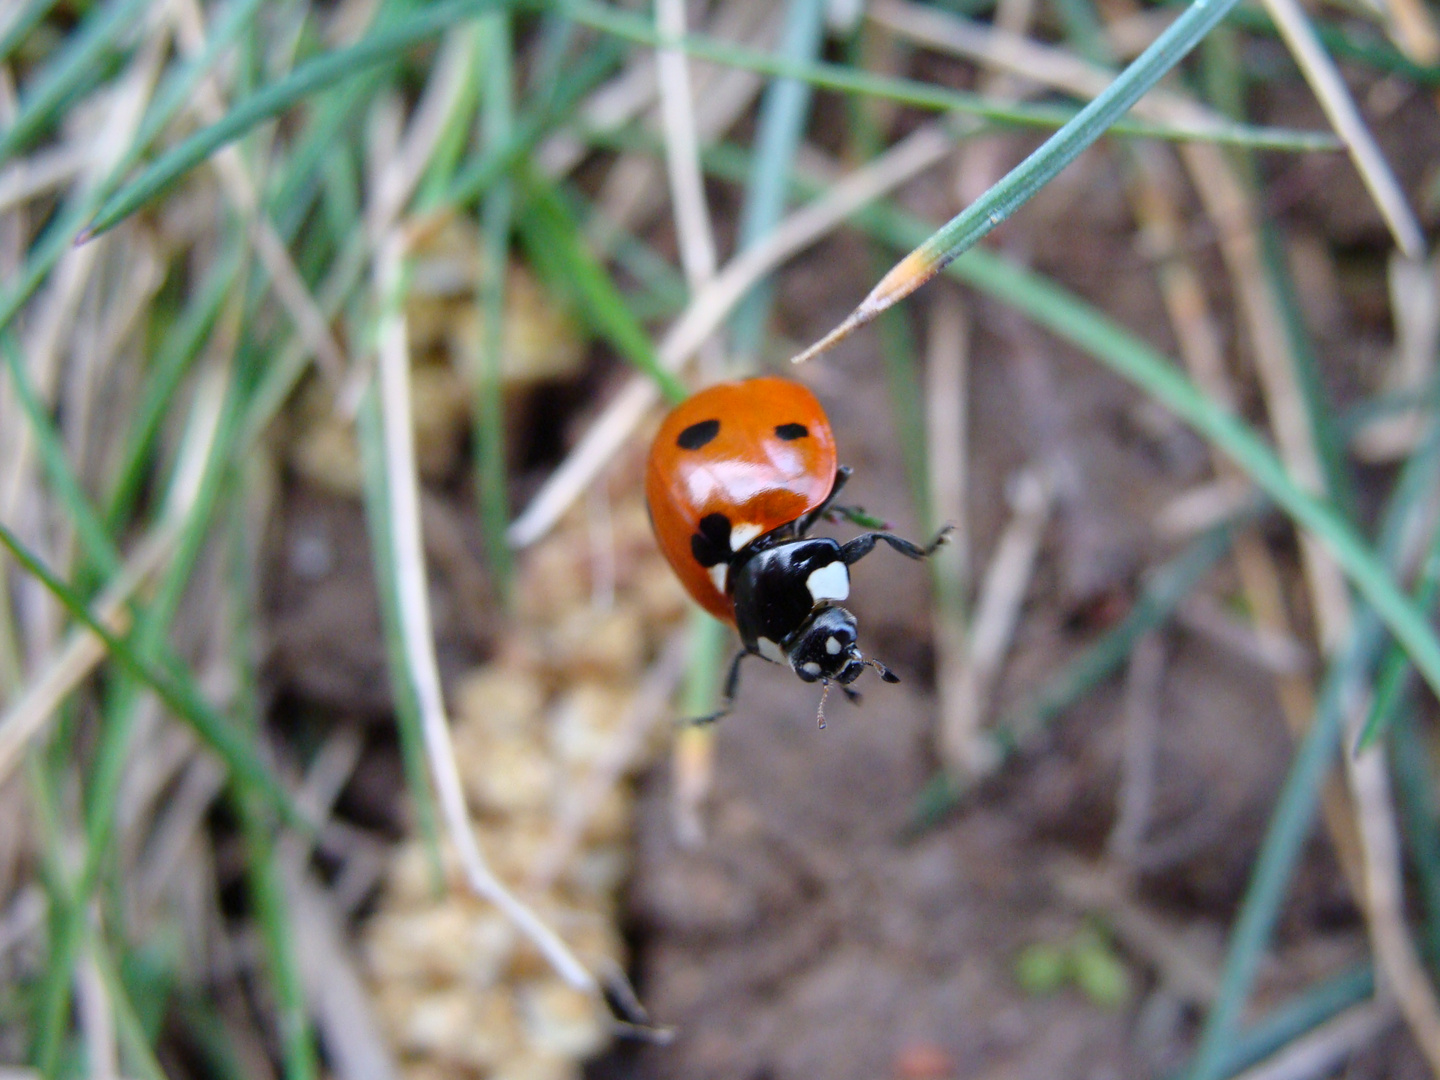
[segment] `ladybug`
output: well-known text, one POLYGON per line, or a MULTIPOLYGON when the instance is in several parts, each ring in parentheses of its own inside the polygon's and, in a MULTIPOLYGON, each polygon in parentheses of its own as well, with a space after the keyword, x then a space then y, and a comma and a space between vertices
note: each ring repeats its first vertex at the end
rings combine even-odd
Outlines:
POLYGON ((820 403, 806 386, 775 376, 712 385, 679 404, 663 421, 651 447, 646 474, 647 505, 659 547, 692 597, 711 615, 736 627, 743 645, 730 664, 720 711, 695 722, 711 722, 730 712, 737 689, 741 662, 750 654, 788 665, 805 682, 821 682, 824 688, 817 720, 824 727, 823 704, 832 684, 838 684, 853 701, 859 698, 850 686, 869 665, 888 683, 900 681, 884 664, 859 652, 855 616, 839 604, 849 596, 849 568, 882 541, 909 558, 924 559, 944 541, 948 526, 925 548, 883 529, 866 532, 845 543, 807 534, 819 520, 844 518, 868 528, 879 524, 857 509, 833 504, 852 471, 839 463, 833 433, 820 403))

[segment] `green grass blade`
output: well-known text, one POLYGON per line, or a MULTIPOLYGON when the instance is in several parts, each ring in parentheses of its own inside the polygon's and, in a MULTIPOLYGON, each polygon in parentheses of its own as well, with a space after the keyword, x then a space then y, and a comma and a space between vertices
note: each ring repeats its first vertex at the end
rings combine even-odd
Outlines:
POLYGON ((355 423, 361 461, 365 516, 376 583, 391 691, 390 697, 394 706, 406 786, 413 803, 437 893, 443 888, 444 877, 438 816, 430 785, 418 697, 406 658, 393 570, 394 556, 389 525, 391 511, 384 457, 382 422, 378 392, 373 382, 362 398, 355 423))
POLYGON ((537 107, 527 110, 515 126, 512 136, 502 146, 485 149, 462 168, 440 200, 441 205, 454 207, 465 206, 477 199, 498 179, 526 160, 536 144, 573 111, 589 91, 612 70, 624 53, 616 41, 607 39, 587 51, 576 63, 568 67, 537 107))
POLYGON ((420 10, 399 23, 372 32, 350 47, 334 50, 305 61, 287 75, 235 104, 226 116, 173 147, 105 202, 81 237, 87 239, 107 231, 145 205, 220 148, 241 137, 258 124, 277 115, 311 95, 338 82, 362 74, 368 68, 392 59, 416 44, 435 36, 462 20, 485 11, 514 6, 519 0, 448 0, 420 10))
POLYGON ((1218 1077, 1231 1077, 1261 1062, 1287 1045, 1335 1017, 1345 1010, 1373 996, 1375 989, 1374 971, 1370 965, 1366 964, 1346 971, 1314 987, 1281 1006, 1248 1028, 1236 1034, 1222 1057, 1218 1077))
POLYGON ((23 88, 17 113, 7 130, 0 131, 0 165, 4 164, 19 150, 31 143, 78 87, 92 77, 102 58, 140 17, 151 0, 113 0, 110 4, 95 10, 67 40, 49 64, 23 88))
MULTIPOLYGON (((1106 89, 1040 147, 978 199, 925 240, 900 265, 914 267, 916 278, 928 280, 1007 218, 1105 132, 1148 90, 1176 65, 1232 8, 1237 0, 1197 0, 1148 47, 1106 89)), ((913 283, 901 296, 918 287, 913 283)))
POLYGON ((1391 728, 1389 752, 1407 848, 1416 871, 1417 891, 1424 916, 1425 930, 1422 951, 1433 973, 1440 968, 1440 825, 1430 751, 1420 733, 1412 707, 1401 708, 1391 728))
MULTIPOLYGON (((1353 752, 1358 754, 1368 749, 1386 732, 1405 702, 1408 678, 1411 670, 1409 660, 1403 649, 1393 645, 1385 656, 1376 679, 1371 708, 1353 752)), ((1416 604, 1423 612, 1432 610, 1440 591, 1440 529, 1436 529, 1414 594, 1416 604)))
POLYGON ((239 32, 254 0, 237 0, 217 24, 204 50, 165 81, 142 122, 137 138, 110 175, 93 187, 75 196, 46 228, 29 253, 19 273, 0 293, 0 328, 8 327, 15 316, 82 232, 95 213, 148 146, 148 142, 156 136, 190 97, 198 80, 216 63, 221 52, 239 32))
POLYGON ((147 686, 178 716, 187 721, 233 772, 242 775, 265 793, 267 804, 291 825, 311 832, 310 824, 294 804, 285 788, 227 721, 199 693, 192 682, 167 665, 140 656, 130 639, 113 633, 91 613, 82 600, 4 524, 0 522, 0 545, 4 546, 27 573, 34 577, 54 596, 74 619, 95 634, 124 671, 147 686))
MULTIPOLYGON (((508 482, 505 454, 505 413, 502 392, 502 369, 506 312, 505 297, 514 202, 514 183, 504 176, 485 195, 482 206, 482 256, 477 298, 483 332, 477 359, 474 392, 474 435, 477 492, 487 556, 497 590, 507 607, 511 598, 514 562, 506 531, 509 523, 508 482)), ((510 138, 514 124, 512 44, 509 22, 504 16, 487 16, 481 23, 486 73, 484 120, 485 146, 495 148, 510 138)))
POLYGON ((522 185, 525 199, 517 221, 532 264, 553 290, 571 300, 575 308, 592 330, 613 346, 627 361, 654 381, 668 399, 675 403, 684 399, 689 392, 676 376, 660 367, 650 336, 633 316, 618 288, 590 251, 576 221, 550 183, 529 170, 522 185))
MULTIPOLYGON (((790 173, 809 112, 812 89, 809 83, 797 78, 778 78, 767 87, 761 103, 754 143, 754 158, 738 225, 737 250, 744 251, 762 240, 781 219, 790 182, 790 173)), ((789 0, 779 52, 789 63, 810 64, 815 60, 823 42, 825 0, 789 0)), ((732 351, 740 364, 745 365, 760 351, 774 291, 768 278, 757 284, 737 306, 730 320, 732 351)))
POLYGON ((225 301, 231 298, 244 261, 242 245, 234 242, 212 263, 206 277, 181 316, 172 322, 155 353, 144 384, 144 392, 127 431, 116 478, 107 501, 105 519, 108 530, 117 531, 130 516, 146 480, 154 444, 181 383, 215 327, 225 301))
POLYGON ((74 529, 83 553, 91 568, 102 576, 113 578, 121 573, 121 565, 109 534, 69 464, 60 438, 37 396, 25 370, 25 365, 12 333, 0 330, 0 344, 15 394, 30 424, 47 478, 57 500, 64 509, 74 529))
MULTIPOLYGON (((1311 830, 1323 780, 1332 765, 1341 740, 1344 713, 1379 654, 1384 641, 1381 622, 1372 608, 1361 608, 1355 616, 1350 635, 1329 666, 1319 692, 1315 716, 1294 757, 1257 856, 1255 868, 1232 932, 1216 1002, 1208 1016, 1187 1075, 1190 1080, 1216 1080, 1224 1074, 1223 1062, 1270 939, 1288 884, 1311 830)), ((1440 457, 1440 434, 1433 430, 1424 448, 1411 459, 1394 490, 1381 528, 1380 549, 1392 559, 1408 519, 1423 502, 1422 495, 1434 482, 1440 457)))
POLYGON ((89 948, 111 1003, 119 1043, 129 1067, 125 1075, 138 1077, 142 1080, 167 1080, 165 1072, 154 1052, 148 1035, 107 945, 92 931, 89 948))
MULTIPOLYGON (((1084 114, 1082 110, 1058 106, 1000 102, 983 96, 901 78, 881 76, 834 64, 808 64, 691 34, 675 44, 693 57, 749 70, 778 78, 797 79, 818 88, 865 95, 933 111, 951 112, 977 117, 998 124, 1046 129, 1062 128, 1084 114)), ((1124 117, 1109 124, 1108 134, 1175 140, 1201 139, 1220 143, 1278 150, 1309 151, 1340 148, 1340 142, 1331 132, 1265 128, 1242 124, 1218 122, 1203 132, 1124 117)), ((577 21, 639 44, 658 48, 662 43, 653 26, 643 19, 590 0, 569 0, 565 9, 577 21)))
POLYGON ((31 0, 26 8, 17 15, 12 16, 12 20, 0 39, 0 63, 6 62, 19 45, 44 18, 55 5, 56 0, 31 0))
MULTIPOLYGON (((286 1080, 315 1080, 320 1071, 310 1022, 287 891, 262 793, 237 774, 233 774, 234 796, 244 839, 248 891, 264 948, 274 996, 286 1080)), ((231 659, 237 686, 235 713, 244 736, 257 746, 260 738, 260 704, 253 645, 257 639, 254 610, 255 598, 260 592, 254 568, 257 556, 249 540, 246 498, 235 497, 229 506, 228 571, 231 659)))

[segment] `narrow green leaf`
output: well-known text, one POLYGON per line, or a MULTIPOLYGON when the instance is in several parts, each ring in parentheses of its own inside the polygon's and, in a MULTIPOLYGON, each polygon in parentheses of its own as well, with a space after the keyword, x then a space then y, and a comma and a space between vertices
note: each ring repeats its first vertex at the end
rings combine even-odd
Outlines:
POLYGON ((147 685, 177 716, 187 721, 233 772, 241 774, 264 793, 269 806, 291 825, 313 833, 313 827, 290 799, 289 793, 223 716, 202 698, 192 683, 175 668, 141 657, 128 638, 116 635, 94 616, 69 586, 49 569, 7 526, 0 522, 0 542, 30 575, 36 578, 76 620, 96 635, 119 665, 132 677, 147 685))
POLYGON ((103 55, 125 37, 126 29, 135 23, 151 0, 114 0, 95 10, 67 40, 49 64, 22 88, 18 111, 8 129, 0 131, 0 165, 33 140, 77 87, 92 76, 103 55))
POLYGON ((1237 0, 1194 0, 1187 10, 1150 45, 1100 94, 1027 158, 978 199, 925 240, 904 260, 931 273, 938 272, 1005 220, 1106 131, 1187 54, 1232 8, 1237 0))
MULTIPOLYGON (((1060 106, 1000 102, 987 97, 902 78, 881 76, 841 65, 805 63, 692 34, 674 44, 692 56, 780 78, 799 80, 816 87, 875 97, 930 110, 951 112, 978 117, 999 124, 1040 128, 1060 128, 1084 115, 1081 110, 1060 106)), ((1113 120, 1106 129, 1109 134, 1187 141, 1195 139, 1278 150, 1307 151, 1340 149, 1339 140, 1329 131, 1299 131, 1220 122, 1203 132, 1130 118, 1113 120)), ((655 47, 664 43, 648 21, 591 0, 567 0, 566 11, 577 21, 633 42, 655 47)))
POLYGON ((655 381, 667 398, 674 402, 682 401, 689 392, 676 376, 660 367, 650 336, 629 311, 626 301, 587 246, 578 226, 549 182, 529 170, 524 179, 525 203, 517 221, 531 261, 550 286, 570 298, 589 326, 640 371, 655 381))
POLYGON ((481 12, 515 6, 520 0, 450 0, 421 9, 401 22, 371 32, 354 45, 322 54, 302 63, 286 76, 233 105, 227 115, 169 150, 131 182, 113 194, 94 217, 80 239, 89 239, 110 229, 150 201, 217 150, 244 135, 257 124, 275 116, 322 89, 357 75, 448 29, 456 23, 481 12))
MULTIPOLYGON (((737 249, 742 252, 760 242, 773 228, 783 214, 793 163, 809 112, 812 88, 805 80, 790 77, 773 80, 762 98, 754 143, 754 157, 738 225, 737 249)), ((823 43, 824 0, 789 0, 779 51, 788 63, 813 64, 823 43)), ((769 277, 756 285, 737 306, 730 320, 732 350, 741 364, 746 364, 761 348, 774 293, 769 277)))
MULTIPOLYGON (((513 555, 505 533, 509 523, 502 372, 506 314, 506 290, 515 188, 510 177, 502 177, 484 196, 482 207, 482 256, 476 301, 480 311, 483 332, 476 364, 474 391, 474 433, 477 493, 487 556, 501 600, 508 605, 512 593, 513 555)), ((488 149, 503 145, 511 136, 515 120, 511 29, 504 15, 491 15, 480 22, 486 80, 484 90, 484 143, 488 149)))

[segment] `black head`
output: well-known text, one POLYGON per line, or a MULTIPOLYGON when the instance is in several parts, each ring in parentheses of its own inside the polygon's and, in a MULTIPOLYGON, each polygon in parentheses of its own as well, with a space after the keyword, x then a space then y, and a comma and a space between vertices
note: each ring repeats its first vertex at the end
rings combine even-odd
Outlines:
POLYGON ((844 685, 854 682, 866 666, 858 649, 856 618, 847 610, 837 606, 826 605, 818 607, 785 644, 785 654, 796 674, 805 682, 832 681, 844 685))

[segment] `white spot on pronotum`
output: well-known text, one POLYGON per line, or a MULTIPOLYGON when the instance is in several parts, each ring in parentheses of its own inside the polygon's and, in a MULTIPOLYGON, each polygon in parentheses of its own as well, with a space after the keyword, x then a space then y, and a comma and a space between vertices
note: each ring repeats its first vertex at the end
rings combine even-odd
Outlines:
POLYGON ((814 602, 831 601, 843 601, 848 597, 849 587, 848 569, 844 563, 836 561, 812 571, 806 579, 807 588, 814 602))
POLYGON ((777 643, 763 636, 757 642, 760 654, 764 658, 776 663, 782 663, 786 660, 784 654, 777 643))
POLYGON ((802 670, 807 674, 814 676, 818 676, 821 671, 821 667, 817 662, 809 661, 802 665, 802 670))
POLYGON ((762 533, 762 526, 756 523, 742 523, 732 526, 730 536, 730 544, 733 551, 739 551, 762 533))
POLYGON ((836 655, 840 652, 842 647, 840 641, 834 636, 830 636, 826 641, 826 652, 831 655, 836 655))
POLYGON ((728 564, 721 563, 708 568, 709 575, 716 588, 720 593, 724 594, 726 590, 728 579, 728 564))

